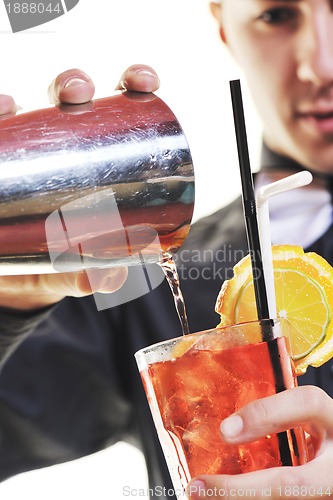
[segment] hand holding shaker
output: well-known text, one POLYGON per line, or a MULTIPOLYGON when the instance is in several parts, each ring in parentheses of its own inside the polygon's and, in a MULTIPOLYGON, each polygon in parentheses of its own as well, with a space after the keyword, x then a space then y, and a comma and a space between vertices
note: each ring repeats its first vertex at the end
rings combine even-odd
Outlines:
POLYGON ((144 258, 147 263, 159 262, 165 254, 172 255, 181 245, 189 231, 194 205, 194 178, 191 154, 181 126, 169 107, 157 95, 126 92, 100 99, 81 105, 62 105, 6 118, 0 121, 0 275, 34 274, 77 271, 84 269, 138 264, 144 258))

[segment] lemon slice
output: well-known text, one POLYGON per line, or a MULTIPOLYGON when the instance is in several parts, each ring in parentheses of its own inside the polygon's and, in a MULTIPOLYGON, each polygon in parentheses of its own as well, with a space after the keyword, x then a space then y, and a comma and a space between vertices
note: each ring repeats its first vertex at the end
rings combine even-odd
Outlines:
MULTIPOLYGON (((333 269, 323 258, 313 252, 305 254, 301 247, 285 245, 272 247, 277 313, 278 317, 287 319, 289 326, 291 353, 294 360, 297 374, 304 373, 309 365, 320 366, 333 356, 333 324, 332 320, 333 302, 333 269)), ((217 299, 216 310, 221 316, 220 326, 254 320, 257 316, 250 258, 248 255, 234 267, 234 277, 224 283, 217 299)))

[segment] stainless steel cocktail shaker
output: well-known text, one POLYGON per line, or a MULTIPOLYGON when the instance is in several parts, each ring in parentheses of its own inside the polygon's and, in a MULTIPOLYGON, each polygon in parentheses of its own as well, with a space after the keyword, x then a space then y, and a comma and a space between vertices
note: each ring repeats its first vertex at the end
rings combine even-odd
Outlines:
POLYGON ((194 179, 192 159, 186 138, 176 117, 161 99, 154 95, 125 92, 111 97, 92 101, 84 105, 58 106, 6 118, 0 121, 0 275, 27 274, 62 272, 99 267, 117 266, 159 261, 165 253, 172 254, 180 247, 189 230, 194 206, 194 179))

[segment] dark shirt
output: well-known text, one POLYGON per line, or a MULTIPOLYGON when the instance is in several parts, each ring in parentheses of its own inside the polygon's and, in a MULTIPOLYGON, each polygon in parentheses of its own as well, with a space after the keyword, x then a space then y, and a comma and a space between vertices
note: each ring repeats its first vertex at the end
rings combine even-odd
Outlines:
MULTIPOLYGON (((133 355, 139 348, 182 334, 168 285, 164 281, 158 288, 136 300, 98 312, 93 297, 78 299, 68 298, 41 316, 16 319, 16 326, 10 325, 4 314, 0 317, 1 328, 7 334, 10 329, 14 338, 19 329, 21 337, 32 331, 20 344, 3 366, 0 376, 0 476, 2 480, 20 472, 75 459, 107 447, 120 440, 133 444, 143 451, 147 464, 150 488, 165 486, 172 488, 133 355)), ((219 319, 214 311, 215 301, 223 280, 232 277, 232 267, 248 252, 241 201, 238 199, 226 207, 194 224, 187 240, 176 258, 189 317, 191 332, 216 326, 219 319)), ((310 369, 298 382, 321 386, 333 397, 333 379, 332 362, 319 369, 310 369)), ((333 226, 311 247, 333 264, 333 226)), ((116 475, 118 471, 109 471, 116 475)))

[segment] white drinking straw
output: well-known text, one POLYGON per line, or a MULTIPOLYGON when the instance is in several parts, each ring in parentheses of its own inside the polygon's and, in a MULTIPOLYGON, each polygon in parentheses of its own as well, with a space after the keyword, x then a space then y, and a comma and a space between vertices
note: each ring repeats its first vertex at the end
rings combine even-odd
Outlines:
POLYGON ((270 226, 269 215, 269 206, 268 202, 269 198, 278 194, 297 188, 310 184, 313 178, 311 173, 307 171, 302 171, 261 187, 256 194, 256 198, 257 212, 260 240, 262 256, 262 260, 265 277, 267 296, 270 318, 276 318, 277 313, 276 308, 276 300, 274 282, 274 276, 270 226))

